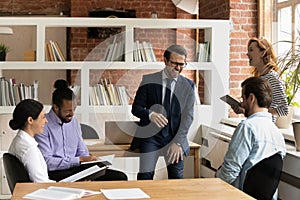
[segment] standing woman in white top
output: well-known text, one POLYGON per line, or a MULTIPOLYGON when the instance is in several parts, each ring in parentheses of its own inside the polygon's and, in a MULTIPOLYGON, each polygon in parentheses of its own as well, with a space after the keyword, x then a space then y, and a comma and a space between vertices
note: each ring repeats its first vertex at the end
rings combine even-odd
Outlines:
MULTIPOLYGON (((252 74, 255 76, 259 76, 263 78, 268 80, 271 85, 273 93, 273 98, 272 102, 268 111, 272 114, 274 123, 278 116, 286 116, 288 113, 288 106, 284 86, 279 76, 280 69, 277 64, 277 60, 276 55, 270 42, 269 42, 264 38, 251 38, 248 42, 248 51, 247 55, 249 59, 249 64, 254 68, 252 74)), ((233 110, 238 114, 244 113, 244 111, 241 107, 233 108, 233 110)))
POLYGON ((45 112, 42 104, 37 101, 31 99, 27 99, 20 102, 15 108, 13 114, 13 119, 10 120, 9 125, 13 130, 18 130, 17 134, 13 140, 8 151, 11 154, 17 157, 24 165, 30 177, 31 181, 36 182, 54 182, 48 178, 47 166, 45 161, 38 147, 37 148, 38 143, 34 140, 34 135, 42 133, 45 123, 47 123, 47 119, 45 117, 45 112))

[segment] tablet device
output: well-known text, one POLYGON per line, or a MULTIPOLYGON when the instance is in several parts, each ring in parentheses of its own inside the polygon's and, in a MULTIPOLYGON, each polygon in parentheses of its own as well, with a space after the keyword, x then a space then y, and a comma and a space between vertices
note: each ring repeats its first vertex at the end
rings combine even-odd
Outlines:
POLYGON ((232 107, 239 106, 241 106, 241 103, 229 95, 226 95, 219 98, 228 104, 232 107))

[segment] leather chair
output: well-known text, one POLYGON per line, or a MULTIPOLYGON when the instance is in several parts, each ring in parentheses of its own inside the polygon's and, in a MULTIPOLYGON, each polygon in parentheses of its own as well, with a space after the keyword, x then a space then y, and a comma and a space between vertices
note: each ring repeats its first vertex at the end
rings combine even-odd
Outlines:
POLYGON ((272 156, 268 157, 258 163, 254 166, 247 172, 243 187, 243 191, 256 199, 261 200, 271 200, 278 186, 280 179, 283 165, 283 161, 281 156, 278 152, 272 156))
POLYGON ((3 162, 6 175, 8 184, 11 192, 12 194, 16 183, 21 182, 32 182, 29 177, 28 173, 24 166, 22 162, 20 162, 18 158, 13 155, 9 153, 4 153, 3 158, 3 162))
POLYGON ((86 124, 80 123, 81 127, 82 135, 83 139, 99 139, 99 137, 95 129, 92 127, 86 124))

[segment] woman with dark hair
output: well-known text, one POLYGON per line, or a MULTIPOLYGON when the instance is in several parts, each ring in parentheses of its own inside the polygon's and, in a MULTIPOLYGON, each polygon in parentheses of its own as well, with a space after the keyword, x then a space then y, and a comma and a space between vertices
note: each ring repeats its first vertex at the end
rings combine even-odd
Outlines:
POLYGON ((17 134, 13 140, 8 151, 11 154, 17 157, 24 165, 29 175, 31 181, 36 182, 54 182, 48 178, 47 167, 46 163, 38 147, 38 143, 34 140, 34 135, 39 134, 43 132, 44 125, 47 123, 47 119, 45 117, 45 112, 41 103, 32 99, 27 99, 20 102, 15 108, 13 114, 13 118, 10 120, 9 125, 13 130, 18 130, 17 134))

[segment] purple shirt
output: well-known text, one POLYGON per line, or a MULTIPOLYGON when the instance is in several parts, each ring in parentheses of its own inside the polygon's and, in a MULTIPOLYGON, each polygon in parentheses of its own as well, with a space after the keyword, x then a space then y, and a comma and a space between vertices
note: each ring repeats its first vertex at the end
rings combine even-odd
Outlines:
POLYGON ((71 122, 67 123, 62 123, 59 117, 55 114, 52 108, 49 113, 45 114, 48 121, 45 125, 43 134, 36 134, 35 138, 38 143, 38 146, 44 157, 48 167, 48 171, 51 171, 67 169, 76 166, 80 164, 79 156, 88 156, 89 154, 88 150, 82 139, 82 134, 81 130, 80 125, 76 118, 72 118, 71 122))

